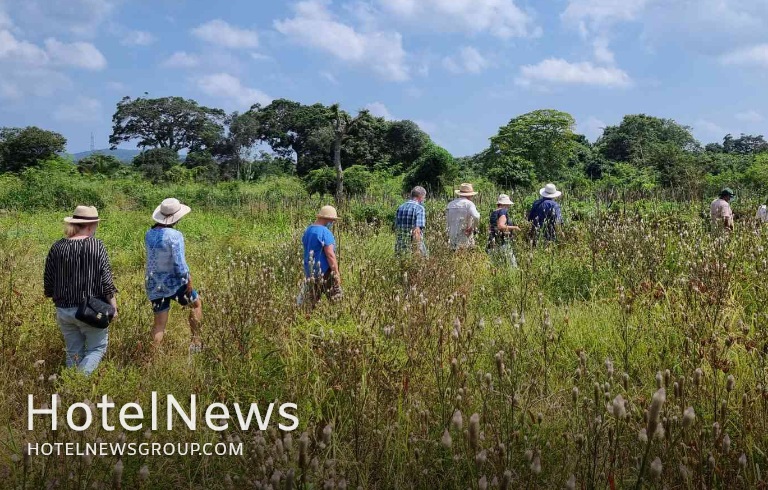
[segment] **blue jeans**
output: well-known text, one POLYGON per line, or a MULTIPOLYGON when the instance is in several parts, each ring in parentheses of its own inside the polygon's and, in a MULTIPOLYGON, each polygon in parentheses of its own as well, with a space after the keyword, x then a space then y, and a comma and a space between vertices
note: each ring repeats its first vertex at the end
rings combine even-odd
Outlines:
POLYGON ((76 367, 88 376, 97 368, 107 349, 109 328, 103 329, 92 327, 74 318, 78 308, 56 308, 57 322, 64 338, 66 349, 66 367, 76 367))

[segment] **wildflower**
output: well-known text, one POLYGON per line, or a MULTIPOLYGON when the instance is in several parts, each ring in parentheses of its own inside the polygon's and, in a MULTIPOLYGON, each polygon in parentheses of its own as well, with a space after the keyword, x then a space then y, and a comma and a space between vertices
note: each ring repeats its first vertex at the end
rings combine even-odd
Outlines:
POLYGON ((479 414, 475 413, 470 417, 469 430, 469 439, 470 445, 473 450, 477 449, 480 430, 479 423, 479 414))
POLYGON ((697 387, 699 387, 701 382, 701 378, 703 377, 703 372, 701 368, 697 368, 694 372, 694 377, 693 375, 694 382, 697 387))
POLYGON ((486 463, 487 459, 487 452, 486 450, 482 450, 481 452, 476 455, 475 459, 476 465, 480 466, 486 463))
POLYGON ((714 422, 712 428, 713 426, 713 435, 716 440, 719 437, 720 433, 720 425, 718 422, 714 422))
POLYGON ((479 479, 478 484, 478 488, 481 490, 487 490, 488 486, 488 482, 486 476, 484 475, 479 479))
POLYGON ((688 406, 690 407, 686 408, 683 414, 682 425, 684 429, 688 428, 694 423, 695 419, 695 412, 692 406, 688 406))
POLYGON ((55 374, 53 374, 48 377, 48 381, 52 383, 56 382, 56 381, 58 378, 59 377, 55 374))
POLYGON ((623 373, 622 378, 624 390, 627 391, 628 389, 629 377, 628 373, 623 373))
POLYGON ((651 437, 656 434, 657 429, 659 425, 659 419, 662 407, 666 400, 666 393, 664 388, 659 388, 653 396, 649 410, 648 416, 647 435, 651 437))
POLYGON ((233 480, 232 479, 229 473, 227 473, 224 478, 224 482, 225 488, 229 490, 234 488, 233 480))
POLYGON ((527 461, 531 462, 534 454, 532 450, 529 449, 525 451, 524 455, 527 460, 527 461))
POLYGON ((722 451, 724 454, 728 454, 730 452, 731 440, 728 434, 726 433, 723 438, 722 441, 722 451))
POLYGON ((441 439, 442 444, 446 449, 450 449, 452 446, 452 439, 450 433, 446 428, 441 439))
POLYGON ((330 444, 331 437, 332 433, 332 428, 330 424, 327 424, 323 430, 322 435, 322 442, 327 445, 330 444))
POLYGON ((499 378, 502 378, 504 374, 505 368, 503 360, 503 355, 504 355, 503 351, 499 351, 495 356, 496 365, 499 378))
POLYGON ((44 358, 36 361, 35 362, 34 364, 35 368, 41 369, 44 366, 45 362, 44 358))
POLYGON ((663 377, 661 371, 657 372, 655 379, 656 381, 656 385, 657 389, 661 389, 663 384, 663 377))
POLYGON ((577 403, 579 395, 579 388, 577 387, 573 387, 572 392, 572 400, 575 406, 577 403))
POLYGON ((615 417, 620 420, 624 419, 626 416, 626 406, 623 398, 620 394, 615 397, 613 401, 612 412, 615 417))
POLYGON ((138 474, 139 476, 140 481, 145 482, 148 480, 149 476, 149 470, 147 465, 145 463, 140 469, 138 474))
POLYGON ((503 477, 501 487, 502 490, 507 490, 510 488, 512 479, 512 474, 510 470, 506 470, 503 475, 503 477))
POLYGON ((691 470, 685 465, 680 463, 679 468, 680 475, 683 480, 688 481, 691 477, 691 470))
POLYGON ((650 474, 654 479, 658 479, 661 475, 663 467, 660 458, 656 457, 652 462, 650 466, 650 474))
POLYGON ((605 364, 607 372, 609 379, 612 379, 614 374, 614 367, 612 362, 610 359, 606 359, 605 364))
POLYGON ((641 442, 646 443, 648 442, 647 429, 644 428, 640 430, 638 436, 638 440, 641 442))
POLYGON ((451 423, 454 429, 459 430, 463 429, 463 419, 462 414, 460 410, 456 410, 453 415, 451 423))
POLYGON ((565 484, 566 489, 569 490, 575 490, 576 488, 576 478, 574 474, 572 474, 565 484))
POLYGON ((726 381, 726 389, 729 393, 730 392, 734 389, 735 383, 735 379, 733 375, 729 375, 726 381))
POLYGON ((535 455, 531 464, 530 468, 533 473, 537 475, 541 473, 541 463, 540 454, 538 450, 535 455))
POLYGON ((299 439, 299 467, 302 469, 306 469, 307 464, 308 460, 309 438, 307 432, 303 432, 299 439))
POLYGON ((739 465, 743 468, 746 468, 747 464, 747 457, 745 453, 742 453, 738 460, 739 465))
POLYGON ((114 466, 112 471, 113 481, 113 488, 120 489, 122 485, 123 463, 122 460, 118 460, 114 466))

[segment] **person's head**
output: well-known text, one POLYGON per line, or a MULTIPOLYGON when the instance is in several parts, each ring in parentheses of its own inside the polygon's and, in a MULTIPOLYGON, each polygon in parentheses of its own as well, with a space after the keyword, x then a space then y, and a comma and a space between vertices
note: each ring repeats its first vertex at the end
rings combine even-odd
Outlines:
POLYGON ((77 206, 72 216, 64 218, 65 226, 65 237, 70 238, 77 236, 93 236, 97 229, 99 221, 98 210, 92 206, 82 206, 77 206))
POLYGON ((555 199, 561 196, 562 192, 557 189, 554 183, 549 183, 539 190, 540 195, 546 199, 555 199))
POLYGON ((455 194, 460 197, 462 197, 471 200, 479 193, 475 192, 471 183, 462 183, 459 189, 455 190, 455 194))
POLYGON ((316 216, 316 222, 314 223, 331 228, 338 219, 337 211, 332 205, 326 205, 322 206, 316 216))
POLYGON ((735 195, 734 191, 732 189, 725 187, 720 193, 719 197, 724 200, 728 202, 732 201, 731 200, 735 195))
POLYGON ((425 187, 417 186, 411 190, 410 195, 411 199, 420 203, 423 203, 426 197, 427 191, 423 188, 425 187))
POLYGON ((508 209, 513 203, 510 198, 507 194, 500 194, 497 200, 497 208, 504 208, 508 209))
POLYGON ((172 227, 191 211, 190 207, 182 204, 177 198, 166 198, 154 211, 152 217, 156 223, 165 227, 172 227))

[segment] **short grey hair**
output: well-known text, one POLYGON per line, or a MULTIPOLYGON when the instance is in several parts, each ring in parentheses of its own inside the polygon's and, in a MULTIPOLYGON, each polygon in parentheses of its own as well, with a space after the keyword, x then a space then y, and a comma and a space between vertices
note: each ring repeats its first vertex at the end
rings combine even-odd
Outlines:
POLYGON ((416 186, 411 190, 410 194, 411 198, 415 198, 424 197, 426 196, 427 192, 424 187, 420 186, 416 186))

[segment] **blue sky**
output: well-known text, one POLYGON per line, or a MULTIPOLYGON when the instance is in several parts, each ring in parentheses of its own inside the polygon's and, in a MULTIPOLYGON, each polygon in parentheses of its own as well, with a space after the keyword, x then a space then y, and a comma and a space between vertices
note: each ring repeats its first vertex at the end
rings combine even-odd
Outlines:
POLYGON ((217 2, 177 0, 0 0, 0 126, 37 125, 66 135, 70 152, 88 150, 93 132, 97 147, 106 147, 115 105, 123 95, 181 96, 230 111, 244 111, 253 103, 284 97, 306 103, 339 103, 351 112, 364 108, 387 118, 412 119, 457 157, 481 151, 498 128, 515 116, 541 107, 569 111, 577 119, 577 130, 594 140, 605 125, 617 124, 624 114, 643 113, 674 119, 690 126, 703 143, 721 140, 726 133, 764 133, 768 109, 768 2, 764 0, 399 0, 311 0, 295 1, 233 0, 217 2))

